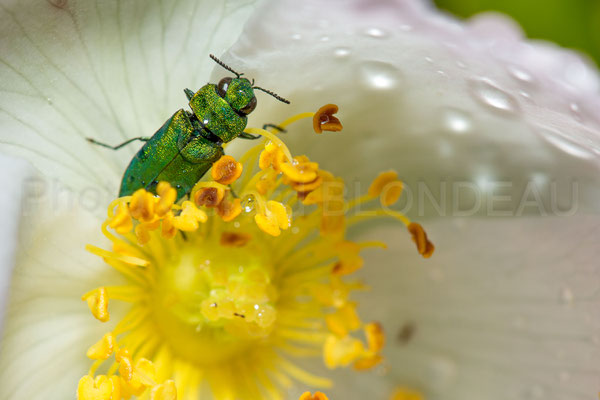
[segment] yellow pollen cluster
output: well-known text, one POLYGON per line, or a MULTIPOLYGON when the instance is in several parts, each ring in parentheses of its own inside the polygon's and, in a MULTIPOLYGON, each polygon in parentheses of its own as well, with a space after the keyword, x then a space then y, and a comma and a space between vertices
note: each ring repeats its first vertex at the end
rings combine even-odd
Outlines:
MULTIPOLYGON (((291 360, 297 357, 321 357, 328 368, 352 366, 357 370, 368 370, 381 362, 385 338, 380 322, 362 322, 351 293, 364 287, 360 282, 350 280, 354 272, 364 267, 362 249, 386 246, 380 242, 353 242, 346 237, 347 228, 376 217, 390 217, 404 223, 424 258, 430 256, 434 248, 421 227, 389 208, 402 194, 402 183, 393 170, 378 175, 365 195, 347 201, 345 182, 303 155, 293 156, 276 132, 250 127, 245 132, 265 137, 238 160, 224 155, 186 197, 177 202, 177 192, 167 181, 158 183, 155 193, 142 189, 112 202, 101 230, 113 245, 109 251, 88 244, 86 248, 124 276, 126 284, 103 285, 82 296, 96 320, 109 321, 109 300, 129 302, 130 308, 113 329, 88 348, 87 355, 93 362, 89 372, 79 381, 78 398, 82 400, 128 399, 132 396, 160 400, 198 398, 205 389, 217 400, 265 398, 283 399, 293 380, 315 387, 330 387, 331 381, 302 369, 291 360), (298 206, 308 211, 292 218, 298 206), (368 213, 359 212, 368 203, 368 213)), ((312 118, 314 132, 342 130, 335 105, 326 105, 316 113, 302 113, 279 124, 280 130, 304 118, 312 118)), ((305 392, 299 400, 328 400, 322 392, 305 392)))

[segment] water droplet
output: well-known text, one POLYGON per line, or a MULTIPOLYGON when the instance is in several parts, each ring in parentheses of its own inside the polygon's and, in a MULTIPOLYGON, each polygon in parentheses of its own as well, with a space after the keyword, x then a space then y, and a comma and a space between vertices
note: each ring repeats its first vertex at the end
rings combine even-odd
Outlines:
POLYGON ((345 58, 349 56, 351 53, 350 49, 346 47, 339 47, 334 50, 334 53, 335 57, 341 58, 345 58))
POLYGON ((401 74, 399 70, 391 64, 377 61, 367 61, 358 66, 359 82, 365 87, 370 89, 385 90, 395 89, 401 79, 401 74))
POLYGON ((456 376, 457 372, 455 363, 451 360, 442 356, 437 358, 433 359, 428 369, 428 375, 429 379, 427 379, 428 383, 432 385, 435 389, 439 390, 444 388, 454 380, 456 376))
POLYGON ((594 153, 580 143, 576 142, 570 137, 552 129, 546 128, 539 129, 539 133, 544 139, 557 148, 571 155, 579 158, 588 159, 594 158, 594 153))
POLYGON ((325 36, 322 36, 318 39, 322 42, 326 42, 330 40, 329 36, 323 35, 325 36))
POLYGON ((534 83, 534 79, 532 75, 527 71, 521 68, 514 65, 508 65, 507 69, 510 75, 517 80, 524 83, 530 84, 534 83))
POLYGON ((469 132, 471 129, 472 123, 470 117, 465 113, 457 109, 451 108, 447 108, 441 111, 442 122, 443 126, 451 133, 462 134, 469 132))
POLYGON ((52 98, 49 97, 46 99, 48 104, 51 105, 53 104, 53 102, 52 98))
POLYGON ((298 227, 293 227, 291 230, 292 233, 294 234, 298 234, 300 230, 298 227))
POLYGON ((528 92, 524 91, 519 91, 519 93, 523 98, 530 99, 531 97, 531 96, 528 92))
POLYGON ((291 37, 293 40, 300 40, 302 39, 302 35, 298 33, 294 34, 292 34, 291 37))
POLYGON ((372 27, 374 28, 369 28, 364 32, 367 36, 375 38, 384 38, 389 35, 387 33, 387 32, 379 28, 376 28, 372 27))
POLYGON ((467 68, 467 65, 463 62, 460 61, 456 61, 456 65, 460 68, 465 69, 467 68))
POLYGON ((581 109, 579 105, 576 103, 571 103, 569 106, 569 108, 577 121, 580 122, 583 120, 581 113, 581 109))
POLYGON ((561 297, 561 302, 568 305, 568 304, 572 304, 574 297, 572 290, 569 288, 564 288, 561 290, 560 299, 561 297))
POLYGON ((469 81, 469 88, 474 98, 482 104, 500 112, 514 114, 519 108, 519 104, 515 98, 498 87, 491 82, 485 79, 474 79, 469 81))
POLYGON ((433 63, 433 59, 430 57, 425 57, 425 61, 429 63, 433 63))
POLYGON ((446 77, 448 76, 445 71, 441 70, 438 70, 435 72, 441 76, 446 77))
POLYGON ((522 316, 518 316, 512 321, 512 325, 517 329, 523 329, 525 322, 524 318, 522 316))
POLYGON ((536 385, 531 387, 528 391, 527 396, 532 399, 539 399, 543 397, 545 393, 542 387, 538 385, 536 385))
POLYGON ((413 30, 413 27, 411 25, 407 24, 403 24, 399 26, 399 28, 401 31, 408 32, 413 30))

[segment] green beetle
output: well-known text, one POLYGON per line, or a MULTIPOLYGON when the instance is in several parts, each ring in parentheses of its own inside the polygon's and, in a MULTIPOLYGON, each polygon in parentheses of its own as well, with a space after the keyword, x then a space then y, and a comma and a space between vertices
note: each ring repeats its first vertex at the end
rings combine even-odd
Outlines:
POLYGON ((90 142, 116 150, 136 140, 147 142, 132 159, 123 176, 119 193, 119 197, 130 195, 142 188, 154 192, 159 181, 168 181, 177 191, 177 200, 190 193, 193 187, 224 153, 222 145, 236 138, 255 139, 259 137, 243 132, 247 123, 247 116, 255 109, 257 101, 253 90, 257 89, 266 92, 282 102, 289 104, 287 100, 272 92, 256 86, 211 54, 213 60, 237 76, 222 78, 218 84, 207 84, 195 93, 189 89, 184 90, 192 112, 181 109, 168 119, 158 131, 150 138, 142 137, 133 138, 116 146, 110 146, 89 138, 90 142))

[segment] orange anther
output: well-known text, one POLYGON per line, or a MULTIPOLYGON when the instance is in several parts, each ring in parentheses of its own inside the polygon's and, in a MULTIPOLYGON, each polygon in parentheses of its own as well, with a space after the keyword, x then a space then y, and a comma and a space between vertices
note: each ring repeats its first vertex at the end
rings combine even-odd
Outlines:
POLYGON ((435 247, 428 239, 426 233, 420 224, 414 222, 409 224, 408 229, 412 236, 412 238, 416 245, 419 253, 425 258, 429 258, 433 254, 435 247))
POLYGON ((338 106, 334 104, 326 104, 317 111, 313 117, 313 128, 315 132, 320 134, 324 131, 342 131, 342 125, 339 119, 332 115, 338 112, 338 106))
POLYGON ((220 203, 217 207, 217 212, 224 222, 229 222, 233 220, 241 213, 242 209, 241 205, 241 201, 238 197, 232 201, 225 200, 220 203))
POLYGON ((211 172, 212 178, 217 182, 226 185, 230 184, 234 182, 241 176, 243 169, 242 164, 236 161, 233 157, 228 155, 223 155, 218 161, 214 163, 211 172))
POLYGON ((300 396, 299 400, 328 400, 328 397, 323 393, 318 391, 314 393, 314 395, 307 391, 300 396))

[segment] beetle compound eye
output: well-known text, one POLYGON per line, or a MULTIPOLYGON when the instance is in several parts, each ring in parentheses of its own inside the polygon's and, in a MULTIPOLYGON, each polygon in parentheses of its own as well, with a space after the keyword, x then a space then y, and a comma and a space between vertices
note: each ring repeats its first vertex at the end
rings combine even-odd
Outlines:
POLYGON ((240 112, 247 115, 248 114, 255 110, 257 104, 257 100, 256 97, 252 97, 252 98, 248 103, 246 106, 241 109, 240 108, 240 112))
POLYGON ((224 98, 226 94, 229 85, 232 80, 232 78, 231 77, 227 77, 220 80, 217 86, 217 92, 220 97, 224 98))

